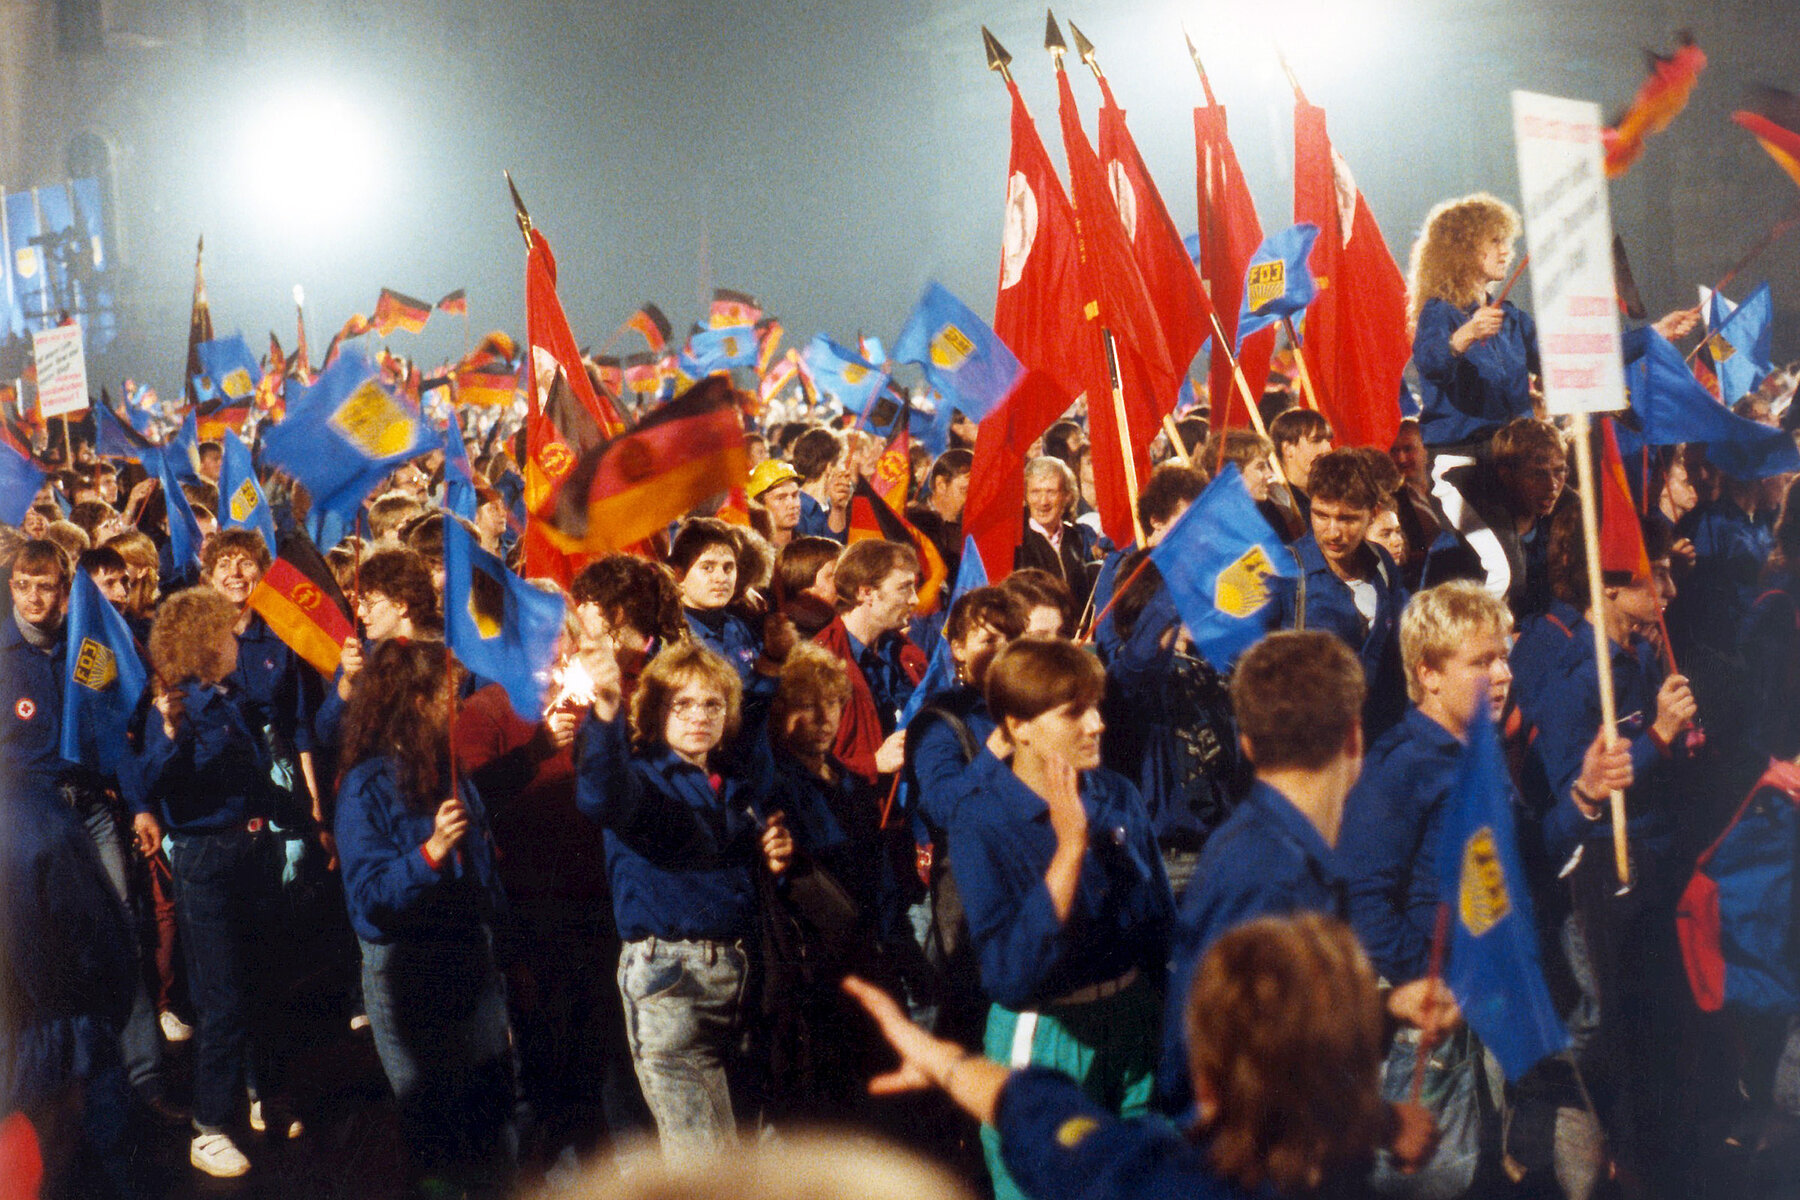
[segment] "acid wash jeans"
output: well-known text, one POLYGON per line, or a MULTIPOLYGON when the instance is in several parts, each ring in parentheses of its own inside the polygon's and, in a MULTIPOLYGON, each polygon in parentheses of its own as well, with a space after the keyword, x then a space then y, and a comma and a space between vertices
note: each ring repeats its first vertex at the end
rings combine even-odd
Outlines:
POLYGON ((655 1120, 664 1157, 673 1160, 705 1154, 738 1140, 728 1072, 742 1028, 740 1017, 748 970, 748 957, 741 943, 718 941, 677 941, 649 938, 623 944, 618 974, 630 1051, 644 1098, 655 1120))

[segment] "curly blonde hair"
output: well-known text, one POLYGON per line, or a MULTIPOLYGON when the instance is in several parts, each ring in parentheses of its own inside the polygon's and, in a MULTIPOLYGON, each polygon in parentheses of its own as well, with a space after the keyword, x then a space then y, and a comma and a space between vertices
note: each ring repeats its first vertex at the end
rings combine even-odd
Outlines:
POLYGON ((1420 312, 1427 301, 1437 297, 1461 308, 1484 300, 1487 281, 1481 272, 1480 255, 1486 241, 1497 235, 1516 240, 1523 227, 1514 208, 1491 194, 1482 192, 1443 202, 1433 208, 1412 247, 1409 271, 1408 330, 1415 329, 1420 312))
POLYGON ((229 673, 228 655, 223 651, 223 639, 234 635, 240 615, 235 605, 208 585, 199 585, 174 594, 165 600, 158 611, 149 635, 148 646, 153 668, 165 687, 171 688, 192 680, 205 684, 216 683, 229 673))

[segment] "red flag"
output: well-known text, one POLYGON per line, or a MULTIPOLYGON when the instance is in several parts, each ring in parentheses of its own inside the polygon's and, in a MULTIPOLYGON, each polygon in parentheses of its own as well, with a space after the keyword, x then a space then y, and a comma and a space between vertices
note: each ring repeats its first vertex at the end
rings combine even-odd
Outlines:
POLYGON ((1319 292, 1308 309, 1302 349, 1320 407, 1333 422, 1339 445, 1385 448, 1391 445, 1400 421, 1398 397, 1402 373, 1410 357, 1405 280, 1344 160, 1333 150, 1326 129, 1325 112, 1296 95, 1294 221, 1315 223, 1321 231, 1309 259, 1319 292))
POLYGON ((1600 479, 1598 488, 1600 564, 1602 571, 1628 573, 1635 579, 1649 579, 1651 570, 1638 513, 1633 501, 1611 419, 1603 418, 1599 421, 1603 440, 1600 479))
POLYGON ((1629 108, 1614 125, 1602 131, 1606 175, 1610 180, 1623 177, 1641 154, 1648 135, 1663 131, 1685 106, 1708 60, 1689 32, 1677 36, 1678 48, 1673 55, 1648 54, 1650 75, 1639 88, 1629 108))
POLYGON ((527 266, 527 303, 528 349, 526 362, 531 384, 527 397, 529 410, 535 415, 547 398, 557 367, 563 371, 576 398, 585 406, 607 437, 622 433, 626 426, 611 403, 596 393, 582 365, 580 352, 556 292, 557 265, 546 238, 538 229, 531 230, 527 266))
MULTIPOLYGON (((1263 240, 1262 229, 1228 134, 1224 107, 1210 100, 1208 104, 1195 110, 1201 262, 1199 267, 1210 300, 1229 342, 1234 342, 1248 262, 1263 240)), ((1234 397, 1235 385, 1227 352, 1232 347, 1214 342, 1209 389, 1215 427, 1224 428, 1227 407, 1238 425, 1248 424, 1248 416, 1234 397)), ((1272 327, 1249 337, 1237 359, 1251 392, 1250 403, 1256 403, 1268 378, 1268 364, 1274 348, 1275 332, 1272 327)))
POLYGON ((1005 399, 979 423, 963 520, 964 534, 974 538, 993 579, 1009 573, 1024 529, 1024 472, 1026 448, 1067 408, 1067 393, 1057 381, 1042 371, 1028 368, 1005 399))
POLYGON ((1169 353, 1170 365, 1179 374, 1184 373, 1206 339, 1213 334, 1210 303, 1176 226, 1127 129, 1124 110, 1119 107, 1104 76, 1098 78, 1104 100, 1099 115, 1099 151, 1121 223, 1130 240, 1133 256, 1159 321, 1169 353))
MULTIPOLYGON (((1113 333, 1137 485, 1142 485, 1150 470, 1148 447, 1160 428, 1161 415, 1173 410, 1179 386, 1156 313, 1134 260, 1131 239, 1120 222, 1106 175, 1082 128, 1066 71, 1058 70, 1059 110, 1070 175, 1085 301, 1081 310, 1086 320, 1075 335, 1097 340, 1102 326, 1113 333)), ((1113 400, 1110 373, 1088 382, 1088 412, 1098 506, 1104 531, 1120 546, 1133 541, 1134 523, 1117 411, 1113 400)))

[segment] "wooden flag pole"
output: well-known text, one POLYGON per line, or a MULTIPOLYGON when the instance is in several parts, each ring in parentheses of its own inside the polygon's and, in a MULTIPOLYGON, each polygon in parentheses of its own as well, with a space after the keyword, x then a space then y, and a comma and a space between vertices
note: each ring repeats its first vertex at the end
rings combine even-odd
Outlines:
POLYGON ((1527 254, 1522 256, 1517 266, 1498 295, 1490 302, 1491 306, 1497 307, 1504 303, 1515 286, 1522 277, 1530 261, 1530 256, 1527 254))
POLYGON ((1101 332, 1106 354, 1115 420, 1117 425, 1128 500, 1135 537, 1140 546, 1145 544, 1145 533, 1138 516, 1138 490, 1135 460, 1114 339, 1110 329, 1102 327, 1101 332))
MULTIPOLYGON (((1601 729, 1605 732, 1609 748, 1617 743, 1616 709, 1605 608, 1604 586, 1600 554, 1595 476, 1591 453, 1590 417, 1583 411, 1574 416, 1579 495, 1582 519, 1601 711, 1601 729)), ((1612 790, 1610 798, 1615 864, 1621 889, 1629 889, 1631 882, 1627 835, 1625 796, 1622 791, 1612 790)))
MULTIPOLYGON (((1252 395, 1238 359, 1232 351, 1215 311, 1210 311, 1210 315, 1214 331, 1215 347, 1226 355, 1228 362, 1231 366, 1237 387, 1244 397, 1251 422, 1257 433, 1265 439, 1269 436, 1257 403, 1257 398, 1252 395)), ((1222 468, 1224 448, 1224 434, 1227 429, 1230 406, 1230 393, 1225 398, 1224 416, 1216 425, 1219 435, 1219 453, 1214 465, 1215 475, 1222 468)), ((1271 462, 1277 480, 1286 487, 1287 481, 1278 461, 1272 458, 1271 462)))
POLYGON ((1317 413, 1320 409, 1297 333, 1290 317, 1284 316, 1281 321, 1287 334, 1290 346, 1294 353, 1306 406, 1317 413))
POLYGON ((1162 423, 1165 434, 1169 440, 1172 453, 1182 466, 1191 468, 1194 464, 1184 444, 1171 414, 1163 414, 1162 423))

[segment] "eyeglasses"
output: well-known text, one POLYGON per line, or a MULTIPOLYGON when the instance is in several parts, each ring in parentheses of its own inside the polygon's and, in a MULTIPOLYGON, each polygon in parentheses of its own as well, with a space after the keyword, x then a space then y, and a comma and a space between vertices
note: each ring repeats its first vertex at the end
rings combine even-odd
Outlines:
POLYGON ((392 605, 393 601, 385 595, 376 593, 367 593, 358 597, 356 601, 356 608, 358 612, 367 612, 375 610, 378 606, 383 604, 392 605))
POLYGON ((715 698, 702 701, 683 699, 671 702, 669 711, 673 717, 685 718, 697 715, 710 719, 717 718, 725 713, 727 706, 724 700, 715 698))

